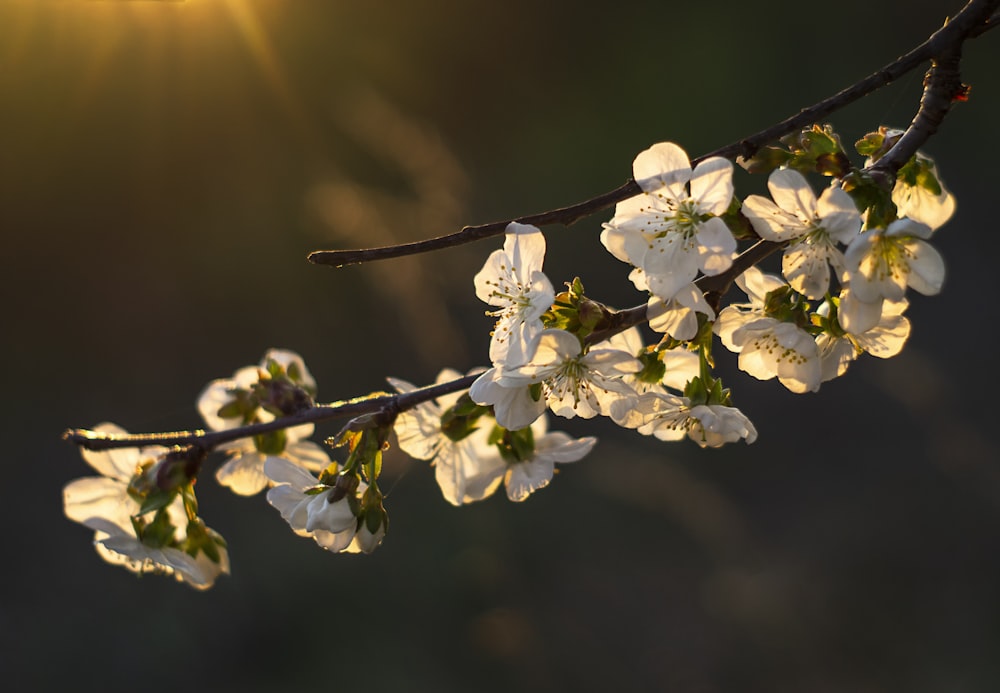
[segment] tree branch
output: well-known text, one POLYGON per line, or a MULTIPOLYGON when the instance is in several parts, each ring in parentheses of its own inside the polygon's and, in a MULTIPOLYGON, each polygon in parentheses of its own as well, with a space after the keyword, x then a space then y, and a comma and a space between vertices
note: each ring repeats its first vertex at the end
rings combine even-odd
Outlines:
MULTIPOLYGON (((818 122, 828 115, 893 82, 928 60, 940 58, 959 51, 962 41, 980 35, 997 24, 997 18, 993 14, 1000 5, 1000 0, 971 0, 951 20, 917 47, 862 80, 766 129, 694 159, 692 165, 712 156, 734 159, 738 157, 749 158, 761 147, 803 127, 818 122)), ((642 192, 633 178, 609 192, 570 206, 514 219, 466 227, 455 233, 426 240, 384 247, 353 250, 316 250, 308 256, 309 262, 337 267, 428 252, 472 242, 502 234, 511 221, 538 226, 557 224, 567 226, 642 192)))
POLYGON ((308 423, 383 413, 393 418, 401 412, 443 395, 467 389, 478 376, 470 375, 447 382, 417 389, 408 393, 391 394, 340 401, 327 404, 320 404, 293 415, 282 417, 266 423, 256 423, 225 430, 207 432, 203 430, 119 435, 101 433, 86 429, 68 429, 62 435, 63 439, 87 449, 95 451, 152 445, 173 446, 195 446, 207 452, 222 444, 237 440, 308 423))

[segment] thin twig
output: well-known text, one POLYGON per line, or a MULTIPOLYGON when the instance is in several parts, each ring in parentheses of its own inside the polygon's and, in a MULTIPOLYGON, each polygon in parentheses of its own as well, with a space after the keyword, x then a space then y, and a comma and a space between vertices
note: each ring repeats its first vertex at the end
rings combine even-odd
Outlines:
POLYGON ((86 429, 69 429, 63 433, 62 438, 89 450, 99 451, 111 449, 157 445, 164 446, 193 446, 209 451, 225 443, 307 423, 362 416, 368 414, 387 413, 392 416, 432 399, 468 388, 477 376, 471 375, 447 382, 417 389, 408 393, 384 395, 320 404, 293 415, 278 418, 266 423, 256 423, 225 430, 207 432, 203 430, 136 434, 106 434, 86 429))
MULTIPOLYGON (((714 155, 730 159, 738 157, 750 158, 761 147, 785 135, 822 120, 826 116, 895 81, 928 60, 944 55, 967 39, 981 34, 997 21, 992 15, 1000 4, 1000 0, 971 0, 955 17, 913 50, 853 85, 763 130, 692 160, 692 166, 714 155)), ((465 227, 459 232, 426 240, 390 246, 353 250, 316 250, 308 256, 309 262, 337 267, 428 252, 471 242, 502 234, 511 221, 538 226, 557 224, 568 226, 583 218, 643 192, 632 178, 626 183, 609 192, 573 205, 515 219, 465 227)))

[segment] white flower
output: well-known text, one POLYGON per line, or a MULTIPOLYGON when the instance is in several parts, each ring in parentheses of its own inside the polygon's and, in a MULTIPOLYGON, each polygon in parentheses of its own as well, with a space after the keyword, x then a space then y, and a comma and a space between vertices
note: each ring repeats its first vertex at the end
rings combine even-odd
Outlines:
MULTIPOLYGON (((212 380, 199 397, 198 409, 210 430, 228 430, 248 423, 271 422, 276 416, 251 397, 251 393, 266 375, 269 361, 275 361, 300 388, 314 392, 316 384, 299 354, 286 350, 272 349, 267 352, 258 366, 240 368, 232 378, 212 380), (221 416, 219 412, 236 413, 232 416, 221 416)), ((329 457, 319 445, 305 440, 314 433, 314 425, 310 423, 292 427, 274 433, 240 440, 221 446, 219 450, 229 455, 229 459, 216 470, 217 482, 238 494, 247 496, 257 494, 269 484, 263 469, 268 457, 279 456, 307 469, 318 471, 331 464, 329 457)), ((283 393, 279 391, 275 396, 280 397, 283 393)))
MULTIPOLYGON (((665 388, 683 391, 688 382, 699 374, 700 365, 698 353, 681 348, 677 348, 659 352, 659 360, 663 364, 664 372, 658 384, 639 379, 640 373, 631 373, 621 377, 638 395, 649 391, 666 393, 665 388)), ((639 331, 635 326, 611 337, 607 341, 608 347, 639 357, 647 351, 644 345, 639 331)))
POLYGON ((616 404, 612 409, 612 418, 623 427, 636 429, 644 435, 652 435, 661 440, 670 441, 681 439, 686 435, 700 446, 717 448, 727 443, 743 439, 749 444, 756 440, 757 432, 752 423, 737 408, 721 405, 701 405, 691 406, 687 398, 655 393, 647 393, 640 396, 630 408, 624 403, 616 404))
POLYGON ((317 385, 300 355, 289 350, 271 349, 264 356, 258 366, 249 366, 237 370, 232 378, 213 380, 201 393, 197 405, 199 412, 210 430, 227 430, 252 422, 268 422, 275 419, 275 415, 259 406, 247 414, 247 420, 240 416, 223 417, 219 415, 220 410, 235 403, 240 392, 249 392, 260 381, 262 372, 266 372, 268 362, 273 361, 280 365, 293 381, 305 389, 314 392, 317 385))
POLYGON ((542 416, 531 428, 534 439, 534 454, 526 460, 507 463, 506 469, 502 474, 508 498, 512 501, 519 502, 524 500, 532 493, 548 485, 554 475, 556 462, 561 464, 578 461, 590 452, 596 443, 596 438, 590 437, 574 439, 564 432, 546 432, 547 426, 546 417, 542 416))
POLYGON ((649 299, 647 306, 647 314, 649 327, 658 332, 668 334, 675 339, 683 341, 690 340, 696 336, 698 328, 697 312, 707 316, 709 320, 714 320, 716 315, 705 299, 703 294, 693 282, 678 291, 673 298, 666 302, 654 296, 649 299))
MULTIPOLYGON (((880 311, 880 318, 875 326, 860 333, 854 334, 840 323, 846 334, 840 337, 825 332, 817 336, 816 340, 822 364, 822 380, 826 382, 845 373, 849 365, 861 353, 866 352, 883 359, 895 356, 900 352, 909 336, 911 327, 909 320, 902 315, 908 306, 906 299, 898 302, 886 301, 880 311)), ((823 303, 817 312, 825 317, 829 312, 829 303, 823 303)), ((838 311, 838 323, 841 316, 838 311)), ((843 306, 843 293, 841 303, 843 306)))
POLYGON ((892 192, 892 201, 897 207, 897 213, 900 218, 905 217, 924 224, 935 230, 948 221, 955 212, 956 205, 954 196, 946 189, 937 174, 936 167, 932 160, 922 154, 917 155, 928 164, 936 179, 941 192, 936 194, 921 185, 910 185, 898 178, 892 192))
POLYGON ((732 342, 732 335, 739 328, 764 316, 765 301, 767 294, 786 286, 785 282, 776 276, 764 273, 755 267, 750 267, 736 279, 736 283, 750 299, 750 303, 733 303, 723 309, 720 313, 714 329, 719 336, 724 346, 731 351, 738 352, 739 348, 732 342))
POLYGON ((718 448, 725 444, 743 439, 749 445, 757 439, 757 430, 746 416, 737 408, 721 405, 698 405, 691 408, 688 413, 688 437, 702 447, 718 448))
MULTIPOLYGON (((267 493, 267 501, 275 507, 297 535, 312 538, 323 548, 332 552, 358 552, 362 547, 354 545, 358 527, 358 518, 354 515, 348 495, 334 496, 335 492, 340 494, 335 486, 324 486, 310 473, 285 459, 273 457, 265 462, 264 471, 274 485, 267 493)), ((355 492, 359 496, 364 492, 366 485, 362 481, 355 492)))
POLYGON ((469 394, 473 401, 483 406, 493 406, 497 423, 508 430, 519 430, 531 425, 544 413, 547 405, 544 397, 533 397, 530 385, 507 386, 501 385, 498 381, 500 369, 492 368, 482 374, 470 387, 469 394))
POLYGON ((777 169, 770 175, 768 186, 774 201, 753 194, 745 200, 742 211, 762 238, 772 242, 797 241, 787 247, 783 256, 782 268, 784 276, 795 291, 813 299, 822 298, 829 289, 830 265, 840 272, 843 267, 843 256, 834 243, 849 244, 861 229, 861 216, 849 195, 839 187, 828 187, 818 200, 810 186, 799 172, 788 169, 777 169))
MULTIPOLYGON (((585 353, 579 339, 571 333, 556 329, 546 329, 539 336, 535 353, 527 363, 514 368, 497 369, 492 374, 492 379, 500 388, 524 388, 541 382, 545 403, 555 414, 569 418, 576 416, 591 418, 599 414, 607 415, 612 402, 620 398, 634 396, 634 391, 621 378, 625 375, 642 371, 642 364, 630 354, 617 349, 593 348, 585 353)), ((498 390, 484 385, 477 389, 480 404, 493 405, 499 423, 506 428, 503 421, 522 420, 531 415, 536 405, 530 404, 523 397, 518 399, 497 397, 498 390)), ((485 381, 487 374, 479 379, 485 381)))
MULTIPOLYGON (((94 542, 98 554, 109 563, 120 565, 137 574, 153 573, 171 575, 197 589, 208 589, 219 575, 229 573, 228 554, 223 544, 218 544, 219 562, 212 561, 200 550, 194 558, 179 547, 184 544, 187 519, 182 500, 178 497, 164 510, 174 530, 170 544, 145 543, 137 535, 133 518, 138 516, 141 504, 129 492, 129 484, 134 476, 155 463, 158 457, 168 452, 165 448, 155 446, 138 449, 124 448, 98 452, 82 450, 83 458, 102 476, 81 478, 70 482, 63 490, 64 510, 67 517, 95 531, 94 542)), ((95 431, 108 434, 126 434, 125 430, 113 424, 103 423, 95 427, 95 431)))
POLYGON ((633 165, 634 178, 644 193, 619 203, 614 216, 604 227, 601 237, 602 242, 612 255, 642 270, 630 276, 641 291, 647 289, 664 300, 670 300, 683 287, 692 281, 700 270, 707 275, 716 275, 730 267, 737 242, 719 216, 726 211, 733 197, 732 164, 725 159, 714 157, 701 162, 692 171, 689 160, 683 149, 672 143, 660 143, 638 154, 633 165))
POLYGON ((275 454, 268 454, 257 449, 256 441, 251 438, 239 440, 219 447, 220 451, 227 453, 228 460, 216 470, 215 477, 219 484, 229 488, 236 494, 248 496, 257 494, 268 485, 268 478, 264 472, 264 465, 268 459, 279 457, 308 470, 320 471, 330 465, 330 457, 317 443, 299 439, 313 434, 313 424, 300 425, 283 430, 286 437, 284 449, 275 454))
POLYGON ((745 324, 732 333, 731 341, 739 355, 738 364, 740 368, 757 379, 766 380, 776 377, 786 388, 795 393, 814 392, 819 389, 821 381, 821 364, 816 343, 811 335, 794 324, 767 317, 762 317, 745 324))
POLYGON ((512 222, 507 227, 504 248, 493 252, 474 279, 477 298, 499 309, 489 314, 498 317, 490 345, 490 357, 493 364, 507 363, 516 365, 524 362, 532 349, 532 341, 543 328, 541 317, 551 306, 554 299, 554 289, 542 269, 546 246, 544 236, 537 227, 512 222))
POLYGON ((852 242, 845 252, 845 268, 850 289, 857 300, 866 303, 878 303, 885 299, 892 301, 902 301, 907 286, 925 295, 933 295, 939 292, 943 283, 945 270, 943 260, 936 250, 924 240, 932 234, 930 226, 908 219, 899 219, 883 229, 879 228, 865 231, 852 242))
MULTIPOLYGON (((431 460, 435 468, 435 477, 445 499, 455 506, 481 500, 495 491, 500 482, 498 471, 503 469, 504 463, 495 447, 488 444, 487 439, 494 420, 488 417, 470 434, 458 440, 452 439, 442 428, 441 415, 456 404, 461 393, 440 396, 436 401, 426 402, 403 412, 397 417, 394 428, 401 449, 416 459, 431 460)), ((412 392, 417 387, 405 381, 389 378, 390 384, 401 393, 412 392)), ((440 384, 461 377, 457 371, 446 369, 439 374, 436 382, 440 384)))

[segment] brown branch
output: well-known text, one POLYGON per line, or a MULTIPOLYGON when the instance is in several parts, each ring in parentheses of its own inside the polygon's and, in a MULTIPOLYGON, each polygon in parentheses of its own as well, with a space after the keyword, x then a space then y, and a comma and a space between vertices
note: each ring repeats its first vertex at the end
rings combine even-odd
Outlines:
MULTIPOLYGON (((692 166, 709 157, 718 156, 730 159, 738 157, 749 158, 761 147, 785 135, 821 120, 828 115, 893 82, 925 62, 958 50, 963 41, 979 35, 995 25, 997 20, 993 14, 1000 5, 1000 0, 971 0, 951 20, 917 47, 864 79, 768 128, 692 160, 692 166)), ((309 262, 337 267, 428 252, 501 235, 511 221, 540 226, 555 224, 570 225, 582 218, 596 213, 643 192, 632 178, 626 183, 609 192, 573 205, 515 219, 465 227, 459 232, 426 240, 390 246, 353 250, 316 250, 308 256, 309 262)))
POLYGON ((917 112, 908 128, 887 153, 866 170, 891 189, 899 169, 906 164, 919 148, 935 134, 954 103, 966 97, 968 87, 962 83, 959 70, 961 57, 961 43, 951 46, 935 59, 924 80, 924 89, 917 112))
POLYGON ((443 395, 467 389, 478 376, 472 375, 462 377, 448 382, 417 389, 408 393, 362 398, 317 405, 296 414, 279 418, 266 423, 251 424, 220 431, 207 432, 203 430, 156 433, 124 434, 118 435, 101 433, 86 429, 69 429, 63 433, 62 438, 79 446, 93 451, 154 445, 169 446, 192 446, 209 451, 225 443, 274 431, 314 422, 362 416, 368 414, 384 414, 392 419, 400 412, 443 395))

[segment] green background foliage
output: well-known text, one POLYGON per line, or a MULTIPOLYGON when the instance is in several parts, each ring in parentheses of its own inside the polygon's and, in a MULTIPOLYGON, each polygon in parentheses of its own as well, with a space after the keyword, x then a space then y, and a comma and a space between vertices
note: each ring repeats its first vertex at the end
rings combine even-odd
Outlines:
MULTIPOLYGON (((90 471, 59 431, 109 420, 136 432, 196 427, 195 398, 208 381, 255 362, 269 346, 297 349, 316 376, 322 401, 383 389, 385 374, 428 384, 443 365, 468 369, 486 361, 489 323, 472 291, 472 276, 498 242, 485 242, 424 257, 334 271, 305 263, 308 250, 402 242, 575 202, 623 183, 636 153, 657 141, 676 140, 694 156, 761 129, 882 66, 930 34, 959 2, 843 0, 833 5, 784 0, 766 3, 397 2, 189 0, 185 3, 6 0, 0 7, 0 227, 3 231, 5 469, 2 513, 8 536, 0 586, 0 675, 39 691, 98 683, 112 691, 350 689, 379 690, 989 691, 1000 685, 1000 526, 993 279, 1000 251, 995 212, 1000 36, 990 34, 966 46, 963 76, 974 88, 928 148, 958 200, 958 213, 935 237, 950 271, 940 298, 913 297, 911 342, 893 361, 862 360, 816 395, 796 396, 738 373, 731 354, 717 354, 726 383, 762 435, 756 444, 702 452, 691 444, 662 444, 606 425, 554 420, 551 427, 601 438, 595 451, 521 506, 499 497, 459 510, 442 500, 427 464, 387 453, 384 482, 392 525, 386 544, 370 557, 332 556, 293 534, 263 498, 234 498, 206 477, 198 487, 203 516, 230 541, 234 574, 205 595, 156 577, 139 579, 102 563, 90 545, 90 533, 61 516, 61 486, 90 471)), ((549 232, 548 274, 556 284, 580 274, 593 297, 625 307, 641 299, 596 238, 609 213, 549 232)), ((846 143, 883 124, 906 126, 919 99, 920 73, 832 119, 846 143)), ((762 181, 738 174, 739 194, 761 191, 762 181)))

